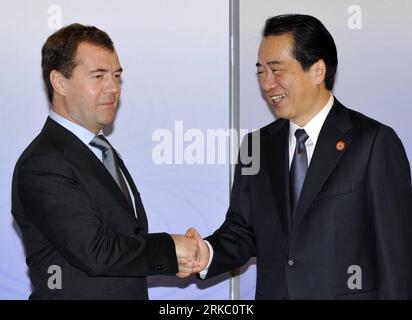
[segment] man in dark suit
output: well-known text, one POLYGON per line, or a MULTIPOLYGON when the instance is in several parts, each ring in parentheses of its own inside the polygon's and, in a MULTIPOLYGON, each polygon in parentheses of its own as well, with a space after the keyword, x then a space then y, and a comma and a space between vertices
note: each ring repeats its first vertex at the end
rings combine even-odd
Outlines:
POLYGON ((410 166, 402 143, 392 129, 344 106, 331 94, 337 65, 337 54, 334 40, 320 21, 313 17, 304 15, 283 15, 267 19, 258 55, 257 72, 263 93, 274 112, 279 119, 249 136, 242 144, 241 154, 259 149, 252 157, 253 161, 261 161, 258 174, 246 175, 248 166, 239 162, 236 168, 230 204, 224 224, 204 243, 195 229, 190 231, 202 244, 200 276, 209 278, 244 264, 255 255, 257 260, 257 276, 256 299, 412 299, 412 196, 410 166), (260 135, 260 148, 251 148, 253 137, 260 135))
POLYGON ((12 212, 22 233, 33 290, 30 299, 148 299, 146 279, 147 275, 172 275, 190 271, 190 260, 196 259, 197 241, 181 235, 171 235, 164 233, 148 233, 148 223, 139 193, 124 163, 102 133, 102 127, 113 123, 120 95, 120 78, 122 70, 112 42, 108 35, 97 28, 74 24, 58 31, 49 37, 42 49, 42 68, 49 99, 52 105, 50 114, 41 132, 21 155, 15 167, 12 189, 12 212))

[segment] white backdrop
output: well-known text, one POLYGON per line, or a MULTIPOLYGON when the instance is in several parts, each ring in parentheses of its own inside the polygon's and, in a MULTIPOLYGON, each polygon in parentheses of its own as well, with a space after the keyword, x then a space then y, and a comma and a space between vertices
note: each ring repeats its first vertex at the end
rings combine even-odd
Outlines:
MULTIPOLYGON (((206 136, 207 129, 227 129, 229 121, 228 45, 229 37, 229 1, 215 0, 204 1, 184 0, 119 0, 115 2, 105 2, 94 0, 49 1, 45 0, 17 0, 1 3, 0 20, 0 57, 3 71, 0 82, 0 299, 26 299, 31 290, 21 242, 14 228, 10 212, 10 186, 13 167, 20 153, 40 130, 48 113, 47 100, 42 87, 40 63, 40 48, 59 22, 64 25, 74 22, 95 25, 108 32, 114 41, 124 70, 121 105, 110 139, 122 155, 141 193, 148 216, 151 232, 163 231, 182 234, 189 226, 196 226, 203 235, 207 235, 221 224, 228 205, 229 183, 229 164, 189 164, 183 156, 183 164, 155 165, 152 154, 159 142, 153 140, 153 133, 162 128, 169 130, 173 141, 173 158, 180 155, 178 144, 188 148, 195 136, 206 136), (175 131, 182 123, 187 138, 184 142, 175 131)), ((342 103, 393 127, 403 141, 410 159, 412 159, 412 136, 408 124, 412 102, 411 94, 412 46, 410 13, 412 9, 412 0, 360 0, 354 1, 300 0, 279 1, 271 0, 240 0, 240 129, 258 128, 272 121, 273 117, 261 97, 256 77, 255 65, 261 30, 267 17, 284 13, 307 13, 318 17, 333 35, 338 48, 339 64, 338 75, 334 93, 342 103)), ((181 280, 170 277, 150 277, 150 299, 227 299, 229 293, 227 274, 211 281, 181 280)), ((241 270, 241 299, 253 299, 255 286, 255 267, 253 261, 241 270)))

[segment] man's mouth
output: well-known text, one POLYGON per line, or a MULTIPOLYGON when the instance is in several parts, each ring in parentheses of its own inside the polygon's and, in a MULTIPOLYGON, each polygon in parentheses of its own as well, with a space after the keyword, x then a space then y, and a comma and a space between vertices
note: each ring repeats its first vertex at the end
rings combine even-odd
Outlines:
POLYGON ((115 103, 115 101, 110 101, 101 103, 103 105, 114 105, 115 103))
POLYGON ((276 103, 280 102, 285 96, 286 98, 286 95, 284 94, 280 94, 282 95, 275 95, 270 97, 271 100, 276 103))

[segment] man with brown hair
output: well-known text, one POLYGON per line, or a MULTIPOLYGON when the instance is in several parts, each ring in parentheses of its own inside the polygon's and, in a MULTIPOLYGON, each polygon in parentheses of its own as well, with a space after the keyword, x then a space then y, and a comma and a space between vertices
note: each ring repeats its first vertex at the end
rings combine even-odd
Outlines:
POLYGON ((42 67, 44 80, 51 105, 50 114, 41 132, 21 155, 15 167, 12 189, 12 212, 21 230, 33 289, 30 299, 148 299, 146 275, 172 275, 178 272, 188 272, 197 252, 197 241, 183 236, 160 233, 148 233, 147 219, 139 193, 124 163, 102 133, 102 128, 114 121, 121 90, 121 78, 122 68, 112 42, 106 33, 94 27, 72 24, 58 31, 49 37, 42 49, 42 67))

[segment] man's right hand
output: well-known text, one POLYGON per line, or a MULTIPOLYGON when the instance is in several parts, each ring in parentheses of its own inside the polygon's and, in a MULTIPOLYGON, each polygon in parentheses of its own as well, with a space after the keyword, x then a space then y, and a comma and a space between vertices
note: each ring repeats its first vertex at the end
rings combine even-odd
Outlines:
POLYGON ((196 261, 198 260, 198 242, 195 238, 189 237, 182 235, 173 234, 171 236, 174 241, 179 271, 176 275, 181 278, 187 277, 188 276, 195 272, 192 267, 199 265, 196 261))
POLYGON ((190 238, 196 239, 198 247, 198 258, 196 262, 194 263, 193 268, 193 273, 198 273, 203 270, 205 269, 208 264, 210 257, 209 247, 197 231, 196 229, 192 228, 191 228, 186 232, 186 236, 190 238))

